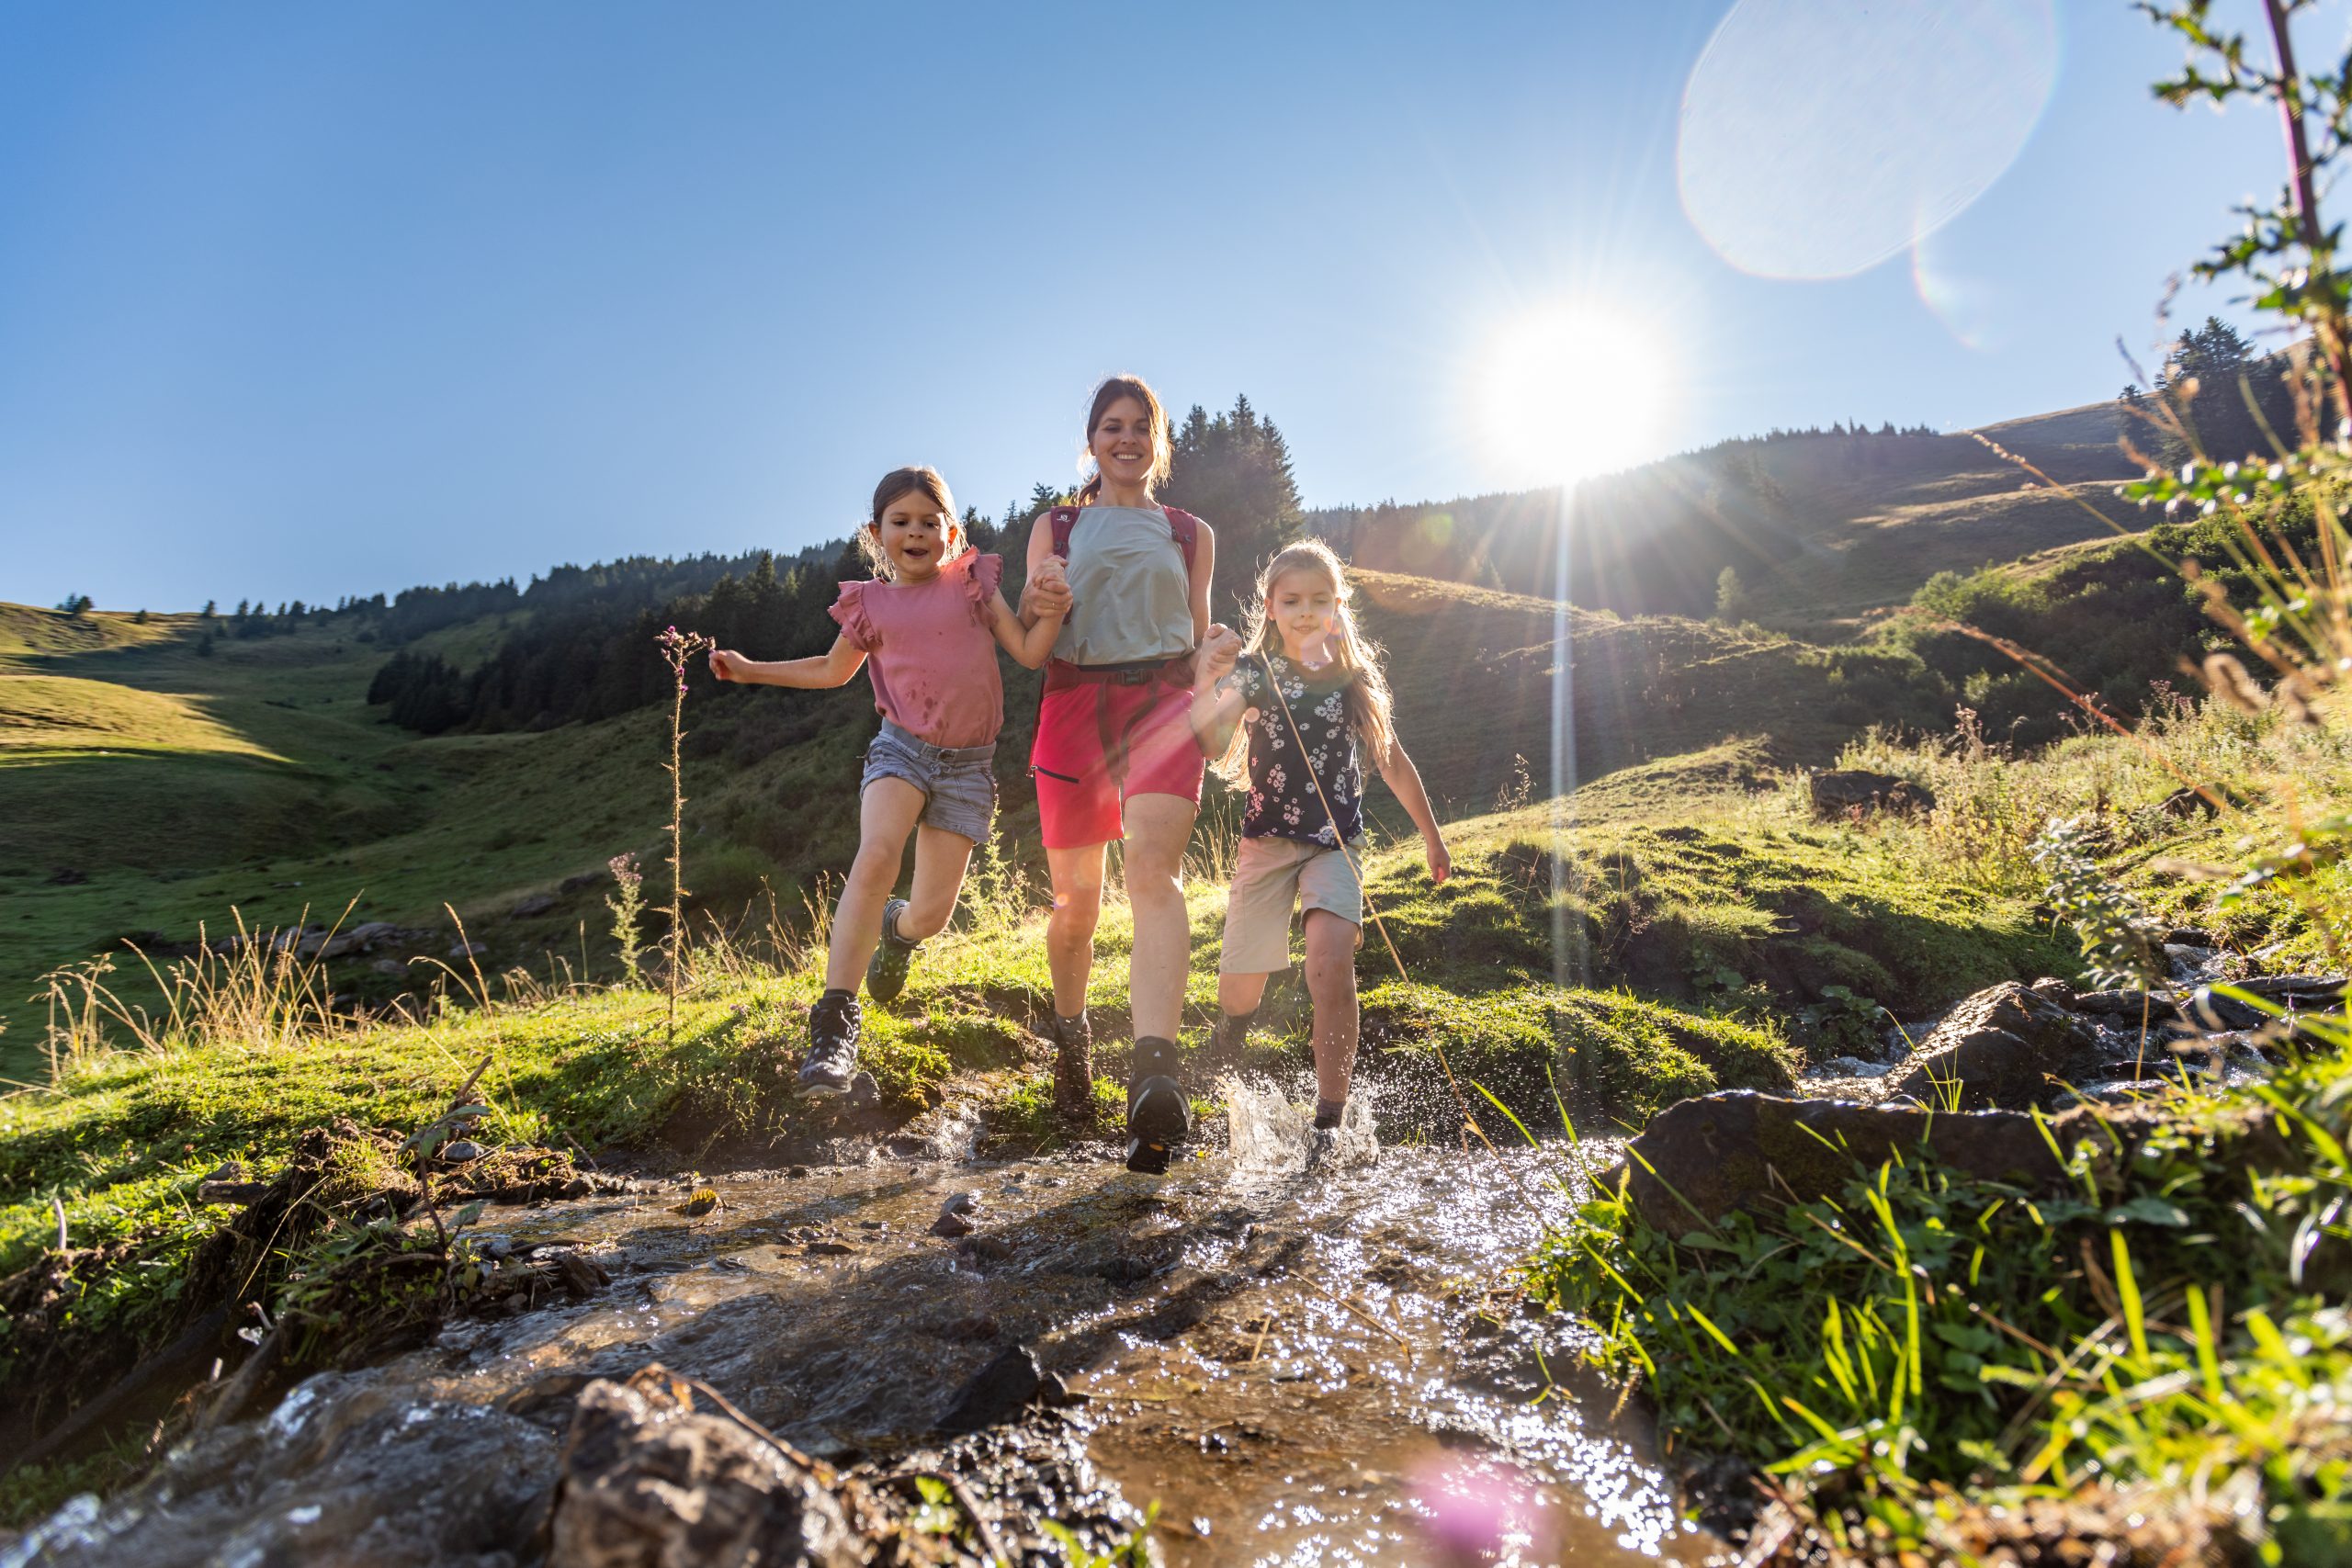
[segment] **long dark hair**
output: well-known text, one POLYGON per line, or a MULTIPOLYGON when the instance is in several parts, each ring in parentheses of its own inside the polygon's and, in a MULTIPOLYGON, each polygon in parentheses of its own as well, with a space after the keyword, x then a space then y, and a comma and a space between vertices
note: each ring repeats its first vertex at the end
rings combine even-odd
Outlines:
POLYGON ((1153 464, 1147 476, 1147 492, 1168 480, 1172 460, 1172 445, 1169 417, 1159 397, 1141 378, 1131 375, 1115 375, 1102 381, 1093 393, 1085 431, 1086 462, 1092 468, 1077 495, 1080 505, 1097 499, 1102 487, 1099 468, 1091 464, 1091 440, 1110 407, 1123 398, 1134 398, 1148 410, 1153 450, 1153 464))

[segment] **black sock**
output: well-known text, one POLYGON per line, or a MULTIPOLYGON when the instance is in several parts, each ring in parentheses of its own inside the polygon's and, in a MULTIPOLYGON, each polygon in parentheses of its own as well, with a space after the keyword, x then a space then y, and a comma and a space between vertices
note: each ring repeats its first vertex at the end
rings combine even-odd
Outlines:
POLYGON ((1345 1100, 1317 1100, 1313 1126, 1318 1130, 1337 1129, 1340 1125, 1345 1107, 1345 1100))
POLYGON ((837 987, 827 987, 822 994, 822 998, 838 998, 847 999, 854 999, 856 992, 853 989, 837 987))
POLYGON ((1235 1013, 1227 1012, 1222 1015, 1224 1026, 1229 1035, 1237 1038, 1246 1033, 1254 1023, 1258 1011, 1255 1007, 1246 1012, 1235 1013))

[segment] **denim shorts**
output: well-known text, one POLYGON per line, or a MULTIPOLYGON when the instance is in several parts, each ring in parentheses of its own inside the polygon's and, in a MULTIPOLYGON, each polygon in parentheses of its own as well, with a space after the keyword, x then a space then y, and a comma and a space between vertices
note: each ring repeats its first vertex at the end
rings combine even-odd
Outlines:
POLYGON ((996 804, 996 784, 992 769, 995 744, 961 748, 943 748, 925 742, 886 718, 866 753, 860 794, 877 778, 899 778, 922 791, 927 799, 919 823, 982 842, 989 838, 996 804))

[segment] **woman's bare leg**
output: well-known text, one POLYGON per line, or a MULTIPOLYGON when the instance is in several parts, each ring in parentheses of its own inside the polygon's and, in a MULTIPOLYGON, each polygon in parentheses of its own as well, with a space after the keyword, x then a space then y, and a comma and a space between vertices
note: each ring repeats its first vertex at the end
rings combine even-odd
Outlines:
POLYGON ((1190 949, 1189 921, 1182 889, 1182 861, 1197 812, 1193 803, 1175 795, 1138 794, 1125 802, 1125 875, 1136 929, 1129 977, 1135 1037, 1178 1038, 1190 949))
POLYGON ((1046 851, 1054 904, 1047 929, 1047 954, 1057 1015, 1072 1019, 1083 1010, 1093 958, 1093 939, 1101 910, 1105 845, 1098 844, 1046 851))

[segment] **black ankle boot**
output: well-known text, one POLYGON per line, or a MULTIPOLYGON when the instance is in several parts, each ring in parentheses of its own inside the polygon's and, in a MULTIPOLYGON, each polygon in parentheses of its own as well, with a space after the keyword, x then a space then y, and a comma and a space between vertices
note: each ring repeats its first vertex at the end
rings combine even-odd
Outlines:
POLYGON ((1191 1134, 1191 1104, 1176 1078, 1180 1065, 1177 1043, 1161 1037, 1137 1037, 1128 1093, 1126 1168, 1133 1172, 1164 1175, 1169 1166, 1171 1147, 1191 1134))

